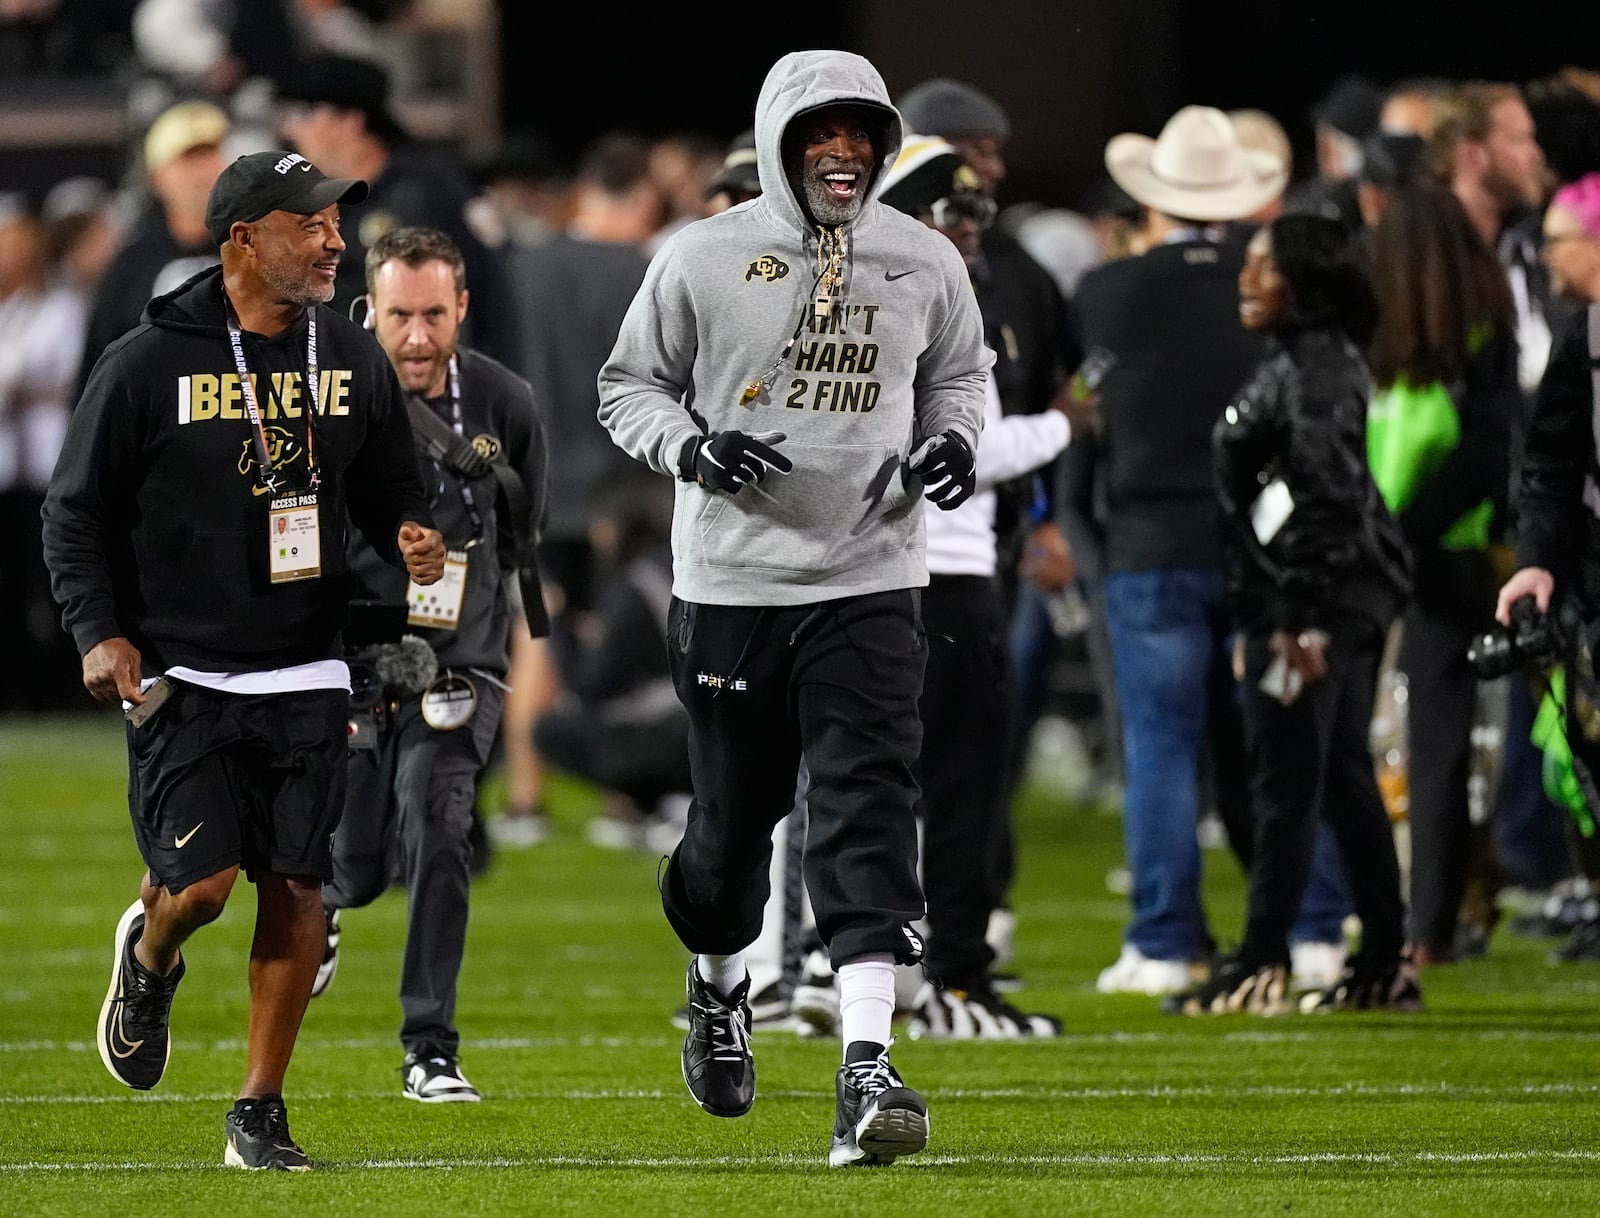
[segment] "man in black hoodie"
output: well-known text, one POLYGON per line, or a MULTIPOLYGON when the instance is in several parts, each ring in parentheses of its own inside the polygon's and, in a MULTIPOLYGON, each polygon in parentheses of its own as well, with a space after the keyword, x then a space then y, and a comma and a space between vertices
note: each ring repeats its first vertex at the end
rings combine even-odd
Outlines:
POLYGON ((438 582, 446 550, 428 510, 399 383, 378 345, 347 320, 327 308, 340 255, 339 205, 364 199, 364 181, 331 180, 295 153, 261 152, 237 159, 218 179, 207 205, 207 226, 223 262, 150 302, 141 325, 108 347, 97 363, 73 418, 42 512, 45 556, 64 621, 82 654, 84 684, 100 702, 122 702, 129 721, 130 811, 147 875, 115 933, 112 977, 96 1034, 103 1060, 116 1079, 141 1091, 159 1083, 168 1058, 170 1004, 185 967, 179 948, 196 929, 220 916, 241 868, 258 887, 246 1074, 225 1124, 228 1166, 306 1171, 310 1162, 290 1136, 281 1087, 323 947, 322 883, 331 876, 330 839, 343 807, 349 679, 340 636, 348 606, 345 512, 373 545, 421 586, 438 582))

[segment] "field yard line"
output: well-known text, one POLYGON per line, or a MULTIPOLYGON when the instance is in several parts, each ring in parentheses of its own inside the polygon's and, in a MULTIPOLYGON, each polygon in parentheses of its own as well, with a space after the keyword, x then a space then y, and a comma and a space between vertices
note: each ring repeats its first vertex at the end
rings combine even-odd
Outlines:
MULTIPOLYGON (((1600 1161, 1600 1150, 1528 1150, 1491 1152, 1324 1152, 1304 1154, 1247 1155, 1199 1154, 923 1155, 902 1162, 909 1169, 989 1164, 997 1168, 1051 1166, 1141 1167, 1184 1165, 1236 1167, 1357 1164, 1370 1165, 1438 1165, 1511 1164, 1600 1161)), ((377 1159, 322 1164, 324 1170, 503 1169, 508 1168, 667 1168, 815 1166, 816 1156, 786 1154, 769 1156, 692 1156, 662 1157, 534 1156, 522 1157, 377 1159)), ((134 1172, 232 1170, 213 1160, 168 1164, 129 1161, 69 1163, 41 1162, 0 1163, 0 1172, 134 1172)))
MULTIPOLYGON (((1495 1086, 1440 1083, 1338 1084, 1322 1087, 1267 1085, 1239 1087, 1056 1088, 1044 1087, 978 1089, 923 1087, 928 1096, 941 1099, 1016 1099, 1043 1100, 1292 1098, 1301 1099, 1368 1097, 1492 1098, 1589 1095, 1600 1093, 1600 1084, 1556 1083, 1495 1086)), ((0 1105, 45 1104, 188 1103, 229 1101, 234 1093, 190 1094, 135 1094, 53 1095, 0 1095, 0 1105)), ((648 1089, 537 1091, 489 1091, 488 1098, 495 1101, 595 1101, 682 1098, 681 1090, 648 1089)), ((380 1100, 397 1098, 394 1090, 295 1094, 296 1102, 339 1100, 380 1100)), ((833 1094, 831 1090, 763 1090, 764 1098, 812 1099, 833 1094)))
MULTIPOLYGON (((1550 1039, 1566 1043, 1600 1041, 1600 1032, 1575 1032, 1569 1029, 1510 1028, 1502 1029, 1459 1029, 1444 1021, 1431 1021, 1423 1027, 1359 1027, 1363 1038, 1402 1040, 1417 1037, 1436 1038, 1442 1033, 1457 1041, 1532 1043, 1550 1039)), ((680 1035, 665 1036, 612 1037, 509 1037, 474 1039, 469 1043, 474 1050, 514 1050, 556 1048, 629 1047, 656 1048, 679 1045, 680 1035)), ((1174 1045, 1202 1041, 1215 1043, 1219 1038, 1175 1030, 1171 1032, 1134 1033, 1070 1034, 1044 1039, 1006 1041, 1007 1047, 1041 1052, 1052 1046, 1148 1044, 1174 1045)), ((1296 1031, 1241 1030, 1222 1035, 1221 1042, 1262 1044, 1313 1043, 1326 1039, 1329 1032, 1357 1030, 1357 1023, 1318 1018, 1319 1028, 1296 1031)), ((91 1040, 32 1040, 0 1041, 0 1053, 34 1054, 43 1052, 98 1053, 97 1046, 91 1040)), ((392 1037, 328 1039, 300 1036, 296 1050, 327 1049, 349 1051, 393 1049, 395 1043, 392 1037)), ((175 1038, 175 1049, 234 1053, 245 1048, 244 1038, 230 1037, 199 1044, 175 1038)), ((770 1040, 757 1028, 754 1042, 770 1044, 787 1032, 770 1033, 770 1040)), ((936 1046, 936 1039, 924 1043, 936 1046)))

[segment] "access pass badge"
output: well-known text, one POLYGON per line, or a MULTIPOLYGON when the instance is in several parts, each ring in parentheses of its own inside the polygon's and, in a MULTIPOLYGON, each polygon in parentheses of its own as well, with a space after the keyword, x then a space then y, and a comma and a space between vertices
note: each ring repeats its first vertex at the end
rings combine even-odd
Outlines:
POLYGON ((448 550, 442 577, 433 584, 424 587, 411 580, 407 588, 408 625, 440 629, 456 629, 459 625, 467 579, 468 563, 467 551, 462 550, 448 550))
POLYGON ((320 533, 316 492, 307 492, 274 499, 269 506, 269 573, 272 584, 315 578, 320 575, 320 533))
POLYGON ((440 731, 452 731, 466 724, 472 717, 477 704, 476 686, 465 677, 447 672, 432 683, 421 696, 420 705, 422 717, 429 726, 440 731))

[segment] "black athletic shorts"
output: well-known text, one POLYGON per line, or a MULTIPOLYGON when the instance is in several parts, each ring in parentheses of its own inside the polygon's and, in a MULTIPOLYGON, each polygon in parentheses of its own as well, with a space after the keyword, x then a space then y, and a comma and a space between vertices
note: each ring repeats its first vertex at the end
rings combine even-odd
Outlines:
POLYGON ((154 882, 173 892, 238 864, 252 880, 257 872, 332 878, 331 839, 344 806, 349 695, 343 690, 318 690, 252 695, 228 694, 176 680, 173 695, 141 728, 128 724, 129 803, 136 843, 154 882))

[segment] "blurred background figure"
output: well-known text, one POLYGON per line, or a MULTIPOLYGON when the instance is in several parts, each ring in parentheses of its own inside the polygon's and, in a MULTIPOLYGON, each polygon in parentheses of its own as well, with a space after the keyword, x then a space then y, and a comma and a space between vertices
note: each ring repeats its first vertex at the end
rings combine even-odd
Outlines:
POLYGON ((504 267, 469 225, 469 207, 477 191, 460 158, 448 150, 427 146, 412 137, 396 118, 391 105, 391 74, 386 64, 373 60, 327 53, 308 56, 285 69, 275 78, 281 131, 291 147, 331 176, 365 179, 371 187, 367 201, 344 216, 341 234, 347 247, 340 260, 333 307, 348 311, 364 294, 364 251, 384 233, 403 225, 418 225, 442 230, 463 250, 475 303, 464 334, 470 346, 522 374, 513 299, 504 267))
POLYGON ((570 218, 571 169, 552 142, 539 130, 523 129, 510 133, 497 143, 493 151, 474 165, 479 193, 470 206, 469 217, 473 230, 492 248, 536 246, 563 229, 570 218))
POLYGON ((1473 638, 1490 627, 1498 585, 1489 549, 1502 524, 1510 485, 1510 439, 1521 411, 1513 304, 1502 269, 1452 191, 1423 182, 1394 192, 1372 234, 1375 284, 1381 309, 1369 356, 1375 386, 1368 436, 1375 476, 1414 556, 1413 593, 1403 617, 1398 666, 1407 676, 1408 704, 1419 709, 1407 720, 1410 841, 1410 941, 1418 964, 1444 963, 1483 952, 1489 928, 1480 922, 1458 937, 1460 910, 1467 883, 1472 833, 1468 788, 1479 688, 1466 652, 1473 638))
POLYGON ((1211 428, 1260 356, 1260 340, 1240 327, 1236 286, 1245 248, 1229 224, 1258 211, 1284 191, 1288 173, 1275 156, 1243 147, 1226 113, 1191 105, 1171 116, 1156 139, 1133 133, 1116 136, 1105 149, 1107 171, 1145 210, 1146 253, 1107 262, 1084 275, 1071 306, 1082 351, 1105 350, 1114 361, 1099 390, 1101 427, 1070 445, 1062 511, 1073 516, 1072 528, 1097 539, 1124 752, 1123 827, 1132 886, 1130 915, 1119 956, 1096 980, 1101 992, 1173 993, 1187 988, 1210 958, 1214 945, 1201 904, 1200 820, 1208 805, 1216 803, 1241 858, 1248 857, 1251 825, 1243 783, 1243 738, 1231 670, 1221 527, 1211 472, 1211 428))
POLYGON ((597 845, 669 854, 682 832, 689 799, 688 717, 677 697, 668 668, 666 634, 672 583, 671 535, 672 484, 642 468, 597 490, 591 539, 596 559, 595 604, 592 613, 559 615, 549 643, 562 690, 558 699, 535 720, 532 740, 546 764, 598 786, 610 806, 591 840, 597 845))
POLYGON ((0 628, 11 647, 10 675, 0 686, 0 712, 54 710, 83 705, 78 664, 62 652, 63 636, 43 557, 39 512, 67 429, 85 321, 85 298, 59 259, 51 224, 18 197, 0 196, 0 538, 0 628))
POLYGON ((1169 1000, 1164 1009, 1189 1016, 1243 1011, 1270 1016, 1289 1010, 1291 935, 1312 871, 1318 827, 1330 825, 1362 928, 1360 949, 1346 965, 1343 951, 1327 985, 1304 998, 1302 1009, 1421 1008, 1413 966, 1402 958, 1405 934, 1401 877, 1393 830, 1378 790, 1369 736, 1380 665, 1388 629, 1408 593, 1411 560, 1369 470, 1365 436, 1370 377, 1362 352, 1378 309, 1355 228, 1330 217, 1301 213, 1283 215, 1252 237, 1238 287, 1241 324, 1269 336, 1263 359, 1216 424, 1213 443, 1229 573, 1229 604, 1240 633, 1234 656, 1249 746, 1250 786, 1255 825, 1244 936, 1201 985, 1169 1000))
POLYGON ((653 140, 649 154, 650 174, 662 198, 663 212, 656 231, 649 239, 647 247, 652 254, 668 236, 682 226, 708 214, 709 186, 723 168, 725 153, 722 144, 699 132, 679 132, 653 140))
POLYGON ((98 282, 81 351, 73 398, 79 396, 92 366, 108 344, 137 326, 147 302, 219 261, 219 250, 206 231, 205 212, 210 191, 226 164, 224 145, 230 133, 230 119, 221 108, 205 100, 180 101, 160 112, 147 129, 140 147, 142 176, 147 186, 146 198, 120 246, 98 282))
POLYGON ((1362 142, 1378 127, 1385 94, 1373 81, 1357 73, 1340 76, 1306 114, 1313 131, 1315 153, 1313 174, 1290 193, 1289 206, 1292 210, 1310 211, 1336 219, 1354 227, 1360 222, 1356 188, 1361 168, 1362 142))
MULTIPOLYGON (((1015 923, 1010 897, 1017 864, 1010 806, 1024 778, 1033 731, 1043 712, 1052 662, 1061 647, 1049 606, 1073 580, 1074 562, 1053 510, 1055 472, 1053 459, 1028 473, 997 482, 994 525, 1000 606, 1008 624, 1013 678, 1003 814, 993 838, 993 914, 990 937, 1001 967, 1010 964, 1015 923)), ((968 266, 984 322, 985 340, 997 357, 991 374, 1005 415, 1042 413, 1064 389, 1080 357, 1069 324, 1065 300, 1053 277, 1010 232, 993 223, 983 227, 968 266)), ((964 80, 936 76, 910 87, 896 103, 908 132, 948 140, 977 179, 981 191, 997 209, 1007 171, 1005 152, 1013 131, 1008 113, 993 97, 964 80)))
MULTIPOLYGON (((571 628, 566 616, 585 617, 595 606, 597 563, 592 536, 598 494, 634 472, 635 463, 617 447, 598 420, 597 376, 614 343, 624 315, 649 266, 648 244, 665 214, 662 195, 650 171, 651 142, 633 133, 607 132, 581 153, 571 188, 568 220, 563 230, 538 243, 507 248, 503 257, 516 297, 518 364, 533 386, 550 453, 547 518, 540 546, 540 566, 555 631, 571 628)), ((532 639, 515 642, 503 730, 508 791, 506 808, 488 823, 494 842, 516 849, 544 838, 542 762, 533 743, 534 723, 550 708, 562 687, 548 645, 532 639)), ((623 824, 614 836, 630 839, 632 827, 623 824)))
POLYGON ((727 148, 720 168, 706 187, 706 207, 708 214, 714 214, 759 196, 762 190, 758 172, 754 130, 747 130, 734 138, 727 148))

